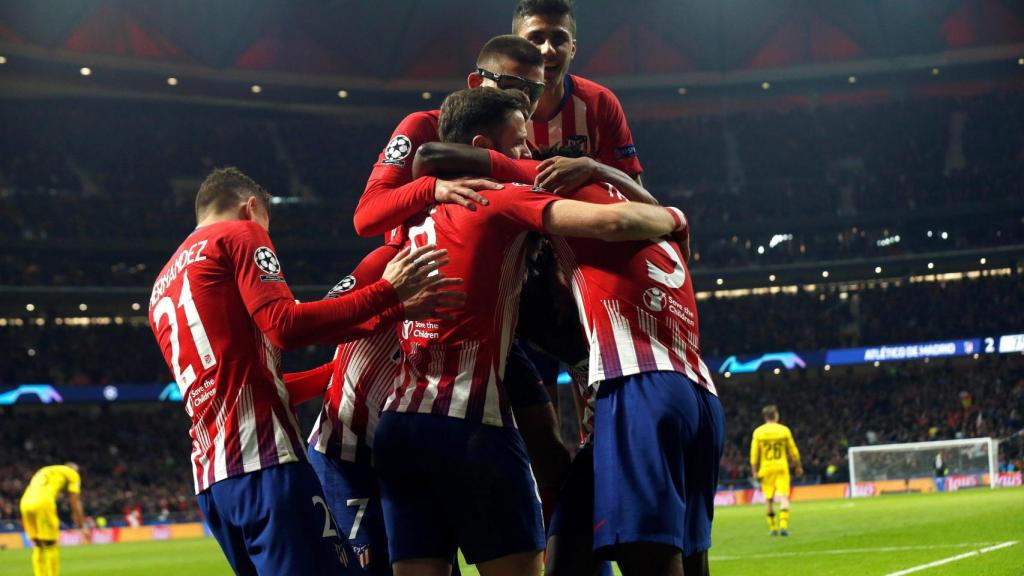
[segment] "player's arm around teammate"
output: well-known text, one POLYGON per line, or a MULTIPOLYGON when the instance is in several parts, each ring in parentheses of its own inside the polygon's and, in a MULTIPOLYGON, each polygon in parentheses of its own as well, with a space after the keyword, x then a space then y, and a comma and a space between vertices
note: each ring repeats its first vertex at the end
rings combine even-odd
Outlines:
POLYGON ((448 173, 482 175, 501 181, 532 182, 538 187, 566 197, 587 183, 606 183, 615 187, 630 201, 658 205, 656 198, 640 184, 621 170, 586 157, 570 158, 557 156, 538 162, 523 160, 515 161, 493 150, 488 150, 462 144, 431 142, 423 145, 418 149, 413 162, 413 174, 419 177, 448 173), (573 174, 568 180, 556 176, 555 168, 565 168, 573 174))
MULTIPOLYGON (((353 216, 355 230, 361 237, 382 234, 400 225, 434 203, 455 203, 472 210, 478 205, 487 205, 487 200, 477 192, 496 188, 495 183, 479 178, 447 179, 432 177, 417 177, 413 175, 411 159, 422 144, 438 140, 437 124, 439 111, 432 110, 411 113, 396 127, 373 169, 353 216)), ((539 50, 527 41, 514 35, 503 35, 492 38, 484 45, 477 57, 474 71, 467 75, 467 88, 490 87, 519 90, 536 105, 543 91, 543 61, 539 50)))

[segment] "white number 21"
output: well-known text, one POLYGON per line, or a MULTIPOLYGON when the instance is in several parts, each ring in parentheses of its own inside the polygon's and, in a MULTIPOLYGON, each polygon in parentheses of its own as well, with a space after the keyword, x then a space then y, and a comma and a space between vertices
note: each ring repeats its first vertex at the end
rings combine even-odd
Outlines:
MULTIPOLYGON (((154 318, 158 328, 162 318, 166 316, 171 330, 170 339, 172 354, 171 362, 176 382, 182 395, 185 396, 188 388, 197 378, 195 370, 191 364, 187 365, 183 370, 179 363, 180 347, 178 325, 175 307, 169 296, 163 296, 154 308, 154 318)), ((186 271, 184 276, 177 306, 184 310, 187 324, 189 328, 204 369, 208 369, 216 365, 217 361, 214 355, 205 329, 192 296, 189 279, 186 271)))

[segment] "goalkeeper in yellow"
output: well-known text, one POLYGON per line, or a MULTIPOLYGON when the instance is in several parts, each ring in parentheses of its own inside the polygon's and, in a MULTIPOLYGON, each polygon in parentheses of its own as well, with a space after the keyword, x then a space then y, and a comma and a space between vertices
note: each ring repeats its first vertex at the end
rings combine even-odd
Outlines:
POLYGON ((56 500, 60 492, 67 491, 75 525, 80 529, 85 530, 84 515, 80 494, 81 490, 81 481, 77 464, 69 462, 63 465, 44 466, 34 474, 20 501, 20 509, 25 531, 28 537, 34 543, 32 562, 35 576, 58 576, 60 569, 58 544, 60 531, 56 500))
POLYGON ((761 410, 765 423, 754 430, 750 450, 751 469, 754 475, 760 482, 767 508, 767 519, 771 535, 788 536, 790 478, 789 465, 791 460, 797 477, 803 474, 799 453, 789 428, 779 423, 779 413, 776 405, 768 405, 761 410), (777 499, 779 506, 778 514, 774 513, 774 503, 777 499))

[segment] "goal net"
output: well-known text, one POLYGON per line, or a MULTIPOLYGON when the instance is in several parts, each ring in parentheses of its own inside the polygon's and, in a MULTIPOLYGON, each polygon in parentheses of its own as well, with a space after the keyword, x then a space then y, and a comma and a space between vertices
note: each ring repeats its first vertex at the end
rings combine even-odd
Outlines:
POLYGON ((890 480, 906 480, 921 478, 973 477, 979 486, 986 484, 995 487, 998 479, 997 468, 998 440, 991 438, 968 439, 849 447, 848 454, 851 495, 858 495, 857 484, 890 480))

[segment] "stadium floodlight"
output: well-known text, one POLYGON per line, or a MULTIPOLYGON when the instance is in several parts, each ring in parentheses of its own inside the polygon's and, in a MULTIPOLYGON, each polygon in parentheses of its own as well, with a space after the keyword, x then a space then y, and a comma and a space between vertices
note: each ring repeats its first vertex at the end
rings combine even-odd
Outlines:
POLYGON ((917 478, 957 478, 958 485, 983 486, 983 475, 988 474, 988 485, 993 488, 998 485, 998 440, 990 437, 979 438, 879 445, 856 446, 848 448, 848 460, 850 480, 850 494, 855 497, 865 492, 857 487, 870 483, 889 480, 907 481, 917 478))

